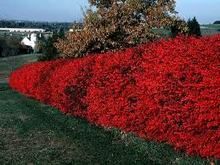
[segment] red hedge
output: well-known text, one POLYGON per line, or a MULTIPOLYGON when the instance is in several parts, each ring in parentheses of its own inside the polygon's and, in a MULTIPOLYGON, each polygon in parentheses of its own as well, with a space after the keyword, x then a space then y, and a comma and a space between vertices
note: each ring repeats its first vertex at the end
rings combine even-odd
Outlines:
POLYGON ((14 89, 30 97, 32 97, 58 108, 65 113, 85 118, 92 123, 106 127, 116 127, 128 132, 132 132, 146 139, 154 140, 168 143, 172 145, 177 149, 185 150, 189 155, 197 154, 203 157, 211 157, 220 158, 220 35, 200 38, 188 37, 177 37, 176 39, 164 40, 116 52, 110 52, 98 55, 91 55, 82 59, 64 60, 60 60, 48 62, 40 62, 26 65, 12 73, 10 77, 10 86, 14 89))

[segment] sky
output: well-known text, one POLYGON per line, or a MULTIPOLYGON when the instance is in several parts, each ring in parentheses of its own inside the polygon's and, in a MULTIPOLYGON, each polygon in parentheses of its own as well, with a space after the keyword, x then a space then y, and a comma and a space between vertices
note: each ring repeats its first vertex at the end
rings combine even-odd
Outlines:
MULTIPOLYGON (((23 20, 39 21, 62 22, 69 22, 78 21, 82 20, 83 14, 83 10, 86 10, 86 7, 88 7, 88 0, 0 0, 0 19, 23 20)), ((189 18, 196 17, 200 24, 212 23, 216 20, 220 20, 220 0, 176 0, 176 9, 181 17, 187 20, 189 18)))

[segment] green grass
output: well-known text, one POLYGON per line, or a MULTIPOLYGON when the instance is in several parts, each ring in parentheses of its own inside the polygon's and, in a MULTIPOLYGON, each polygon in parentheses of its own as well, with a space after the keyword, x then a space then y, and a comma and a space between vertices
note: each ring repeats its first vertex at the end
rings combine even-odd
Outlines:
MULTIPOLYGON (((201 25, 201 34, 204 36, 211 35, 220 34, 220 24, 207 24, 205 25, 201 25)), ((162 28, 160 29, 153 29, 152 31, 159 35, 159 36, 166 37, 170 36, 171 35, 171 31, 166 29, 162 29, 162 28)))
POLYGON ((220 25, 218 24, 207 24, 205 25, 201 25, 201 31, 202 35, 205 35, 203 36, 208 35, 220 34, 220 25))
MULTIPOLYGON (((175 152, 169 145, 160 143, 150 142, 138 138, 131 134, 126 134, 114 129, 106 129, 97 127, 88 123, 84 120, 64 115, 57 110, 49 106, 40 103, 36 101, 25 97, 10 89, 6 82, 8 81, 3 78, 0 84, 0 164, 74 164, 139 164, 150 164, 148 165, 158 164, 167 165, 167 164, 190 165, 201 165, 210 164, 208 160, 204 160, 198 157, 189 157, 183 153, 175 152)), ((5 59, 0 59, 0 68, 7 77, 11 70, 27 62, 35 61, 37 56, 31 55, 26 55, 24 56, 16 57, 5 59), (12 67, 8 65, 12 63, 16 64, 12 67)))
POLYGON ((206 25, 201 25, 201 26, 211 29, 216 29, 216 30, 220 29, 220 24, 204 24, 206 25))
POLYGON ((12 56, 10 57, 0 58, 0 83, 2 82, 6 82, 9 75, 12 71, 26 63, 35 62, 37 59, 38 54, 25 54, 27 55, 12 56))

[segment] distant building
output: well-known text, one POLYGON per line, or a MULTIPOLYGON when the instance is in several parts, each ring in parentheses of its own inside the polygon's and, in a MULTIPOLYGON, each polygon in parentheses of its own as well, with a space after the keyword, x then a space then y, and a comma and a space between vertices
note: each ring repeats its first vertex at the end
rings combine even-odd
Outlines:
POLYGON ((81 29, 77 28, 79 29, 69 29, 69 33, 75 32, 79 32, 83 30, 81 29))
POLYGON ((40 32, 40 33, 45 32, 45 29, 41 29, 29 28, 0 28, 0 31, 11 32, 26 32, 27 33, 40 32))
POLYGON ((74 29, 69 29, 69 32, 74 32, 74 29))
POLYGON ((24 37, 22 41, 21 42, 22 45, 30 46, 34 51, 36 49, 37 41, 37 34, 36 33, 32 33, 30 36, 24 37))

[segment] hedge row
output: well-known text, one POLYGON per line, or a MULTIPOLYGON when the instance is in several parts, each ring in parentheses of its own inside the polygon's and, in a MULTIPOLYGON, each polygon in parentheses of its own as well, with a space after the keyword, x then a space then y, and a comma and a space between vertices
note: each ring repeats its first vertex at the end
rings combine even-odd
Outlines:
POLYGON ((82 59, 60 60, 45 62, 40 62, 26 65, 12 73, 10 77, 10 86, 14 89, 26 95, 58 108, 64 113, 79 117, 86 118, 89 122, 106 127, 115 127, 127 132, 132 132, 139 136, 149 140, 152 140, 169 143, 177 149, 186 151, 190 155, 199 155, 203 157, 209 157, 220 158, 220 34, 215 36, 199 38, 189 37, 178 37, 174 39, 164 40, 116 52, 108 52, 104 54, 94 55, 90 55, 82 59))

